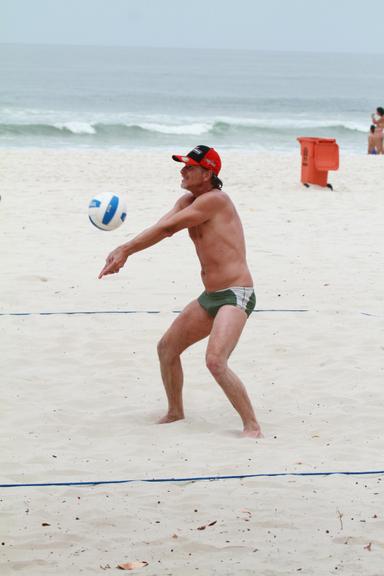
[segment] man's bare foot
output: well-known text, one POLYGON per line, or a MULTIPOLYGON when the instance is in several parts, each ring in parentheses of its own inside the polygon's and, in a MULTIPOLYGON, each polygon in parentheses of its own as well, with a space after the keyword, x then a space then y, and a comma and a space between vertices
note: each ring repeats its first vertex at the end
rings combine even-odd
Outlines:
POLYGON ((245 427, 241 435, 242 437, 259 438, 263 438, 263 435, 259 426, 253 426, 249 427, 245 427))
POLYGON ((169 414, 170 413, 167 414, 159 420, 158 419, 157 424, 171 423, 179 420, 184 419, 184 414, 169 414))

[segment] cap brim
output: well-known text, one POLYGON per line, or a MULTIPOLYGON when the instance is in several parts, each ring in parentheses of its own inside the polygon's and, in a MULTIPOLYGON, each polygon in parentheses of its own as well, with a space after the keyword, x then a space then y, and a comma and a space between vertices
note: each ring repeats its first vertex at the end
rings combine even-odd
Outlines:
POLYGON ((194 165, 198 166, 200 164, 188 156, 180 155, 172 155, 172 159, 175 161, 184 163, 185 164, 194 165))

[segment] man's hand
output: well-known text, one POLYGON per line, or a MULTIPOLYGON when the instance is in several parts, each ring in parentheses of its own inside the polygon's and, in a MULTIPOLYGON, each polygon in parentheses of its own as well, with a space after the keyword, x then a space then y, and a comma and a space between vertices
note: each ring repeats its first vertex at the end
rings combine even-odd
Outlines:
POLYGON ((98 277, 100 280, 103 276, 111 274, 118 273, 119 271, 124 265, 128 257, 124 248, 121 246, 111 252, 108 256, 106 260, 106 264, 101 271, 98 277))

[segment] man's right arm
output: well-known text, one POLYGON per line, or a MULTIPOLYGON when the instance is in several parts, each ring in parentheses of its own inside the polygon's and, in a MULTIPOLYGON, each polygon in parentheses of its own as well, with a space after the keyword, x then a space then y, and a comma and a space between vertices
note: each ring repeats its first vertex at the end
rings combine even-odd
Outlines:
POLYGON ((189 192, 178 199, 173 208, 166 214, 154 225, 146 229, 131 240, 112 251, 108 256, 105 264, 98 277, 99 279, 106 275, 117 273, 124 265, 129 256, 135 253, 146 249, 166 238, 171 235, 164 226, 164 222, 168 222, 171 218, 186 207, 190 205, 193 198, 189 192))

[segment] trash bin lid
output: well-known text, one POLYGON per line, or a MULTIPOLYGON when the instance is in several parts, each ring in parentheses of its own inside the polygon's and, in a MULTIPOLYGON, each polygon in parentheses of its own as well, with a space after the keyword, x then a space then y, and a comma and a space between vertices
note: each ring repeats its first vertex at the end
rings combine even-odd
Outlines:
POLYGON ((315 166, 317 170, 337 170, 339 167, 339 148, 335 141, 336 140, 330 141, 331 140, 326 141, 322 140, 316 143, 314 154, 314 158, 315 166))
POLYGON ((309 137, 299 137, 298 136, 297 141, 302 142, 323 143, 336 143, 336 139, 327 138, 309 137))

